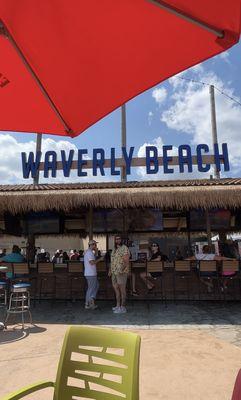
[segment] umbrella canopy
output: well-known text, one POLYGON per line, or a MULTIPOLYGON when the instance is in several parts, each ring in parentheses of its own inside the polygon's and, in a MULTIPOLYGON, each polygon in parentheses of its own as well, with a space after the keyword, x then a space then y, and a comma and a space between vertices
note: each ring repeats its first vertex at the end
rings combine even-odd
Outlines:
POLYGON ((0 131, 34 132, 70 136, 76 136, 107 114, 138 94, 177 73, 229 48, 238 42, 240 34, 241 0, 169 0, 165 2, 158 0, 42 0, 0 0, 0 131))

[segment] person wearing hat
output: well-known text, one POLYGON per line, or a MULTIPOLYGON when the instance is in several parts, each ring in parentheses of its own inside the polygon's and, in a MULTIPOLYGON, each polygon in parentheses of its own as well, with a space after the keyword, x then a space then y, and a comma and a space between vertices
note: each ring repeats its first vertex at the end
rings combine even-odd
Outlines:
POLYGON ((92 310, 97 308, 95 301, 99 287, 99 282, 98 282, 96 265, 98 262, 103 260, 102 258, 96 259, 96 256, 98 252, 97 246, 97 242, 94 240, 90 240, 88 244, 89 248, 85 251, 84 256, 84 273, 87 283, 87 288, 85 302, 85 308, 88 309, 92 309, 92 310))
POLYGON ((47 262, 47 259, 45 249, 41 248, 43 249, 40 249, 40 251, 37 255, 37 261, 40 262, 47 262))

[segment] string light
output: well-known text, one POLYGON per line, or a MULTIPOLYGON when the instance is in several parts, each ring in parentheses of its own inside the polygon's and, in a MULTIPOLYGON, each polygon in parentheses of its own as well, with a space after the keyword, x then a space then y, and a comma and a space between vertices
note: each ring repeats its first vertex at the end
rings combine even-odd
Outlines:
MULTIPOLYGON (((233 97, 229 95, 222 90, 218 88, 214 85, 212 86, 221 94, 226 97, 230 100, 234 102, 240 106, 241 106, 241 102, 236 99, 233 97)), ((209 83, 200 81, 193 79, 181 77, 176 77, 176 78, 187 81, 194 83, 200 84, 204 86, 211 86, 211 84, 209 83)))

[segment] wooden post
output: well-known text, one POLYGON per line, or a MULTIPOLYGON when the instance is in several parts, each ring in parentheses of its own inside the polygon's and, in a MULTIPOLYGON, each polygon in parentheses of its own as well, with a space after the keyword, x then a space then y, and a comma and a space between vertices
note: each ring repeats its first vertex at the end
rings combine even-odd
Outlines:
POLYGON ((89 211, 88 220, 89 236, 89 240, 92 240, 93 238, 93 207, 90 206, 89 211))
MULTIPOLYGON (((126 147, 126 106, 124 103, 121 108, 121 141, 122 147, 126 147)), ((121 180, 122 182, 126 182, 127 181, 126 168, 123 166, 121 169, 121 180)))
POLYGON ((211 228, 210 219, 210 215, 208 210, 205 211, 206 221, 206 225, 207 235, 208 245, 210 246, 212 245, 211 236, 211 228))
POLYGON ((27 262, 34 263, 35 257, 36 248, 35 247, 35 235, 33 234, 29 234, 28 236, 26 250, 26 256, 27 262))
POLYGON ((190 224, 190 214, 189 210, 186 214, 187 231, 188 248, 188 252, 190 254, 188 254, 189 256, 192 255, 193 252, 192 251, 191 241, 190 224))
MULTIPOLYGON (((215 97, 214 86, 212 85, 211 84, 209 88, 210 96, 211 114, 212 135, 213 146, 218 143, 217 132, 216 114, 215 101, 215 97)), ((216 165, 214 165, 214 174, 216 179, 220 179, 220 173, 221 172, 217 171, 216 165)))
MULTIPOLYGON (((36 141, 36 155, 37 153, 37 152, 41 151, 42 139, 42 134, 37 134, 36 141)), ((39 170, 37 170, 36 176, 33 180, 34 185, 38 185, 39 183, 39 170)))

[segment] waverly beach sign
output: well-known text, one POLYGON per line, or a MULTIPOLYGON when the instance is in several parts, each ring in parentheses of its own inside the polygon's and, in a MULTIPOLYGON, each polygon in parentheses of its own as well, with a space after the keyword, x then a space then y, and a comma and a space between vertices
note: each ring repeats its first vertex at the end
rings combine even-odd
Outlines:
POLYGON ((60 160, 57 160, 57 153, 54 151, 47 151, 44 155, 39 150, 35 155, 32 151, 28 155, 21 152, 23 177, 27 179, 30 177, 35 178, 39 171, 43 171, 44 178, 52 177, 56 177, 58 170, 62 171, 64 177, 69 177, 72 170, 76 170, 77 176, 82 177, 87 176, 87 170, 91 170, 94 177, 99 173, 104 177, 106 168, 110 169, 111 175, 120 175, 120 169, 125 168, 127 175, 130 175, 132 167, 145 167, 147 175, 156 174, 162 169, 164 174, 170 174, 174 172, 174 166, 178 166, 178 172, 182 173, 186 172, 193 173, 193 166, 197 166, 198 172, 208 172, 213 164, 216 166, 216 170, 220 172, 222 163, 224 171, 230 171, 228 149, 227 144, 225 142, 220 146, 214 143, 213 155, 210 154, 210 150, 208 144, 200 144, 196 146, 194 151, 189 145, 180 145, 177 149, 177 155, 173 155, 174 146, 170 145, 166 145, 162 146, 161 151, 155 146, 147 146, 145 149, 145 157, 134 157, 134 147, 127 148, 121 147, 121 158, 116 157, 116 148, 111 148, 107 153, 105 149, 99 148, 93 149, 91 157, 87 149, 72 150, 66 151, 61 149, 60 156, 60 160), (106 158, 107 154, 110 158, 106 158))

